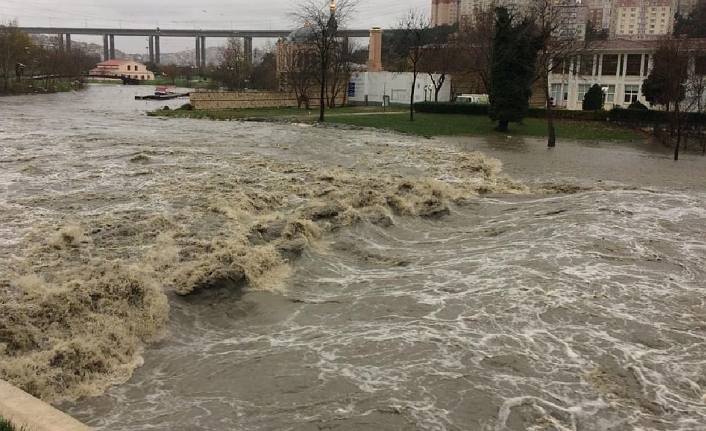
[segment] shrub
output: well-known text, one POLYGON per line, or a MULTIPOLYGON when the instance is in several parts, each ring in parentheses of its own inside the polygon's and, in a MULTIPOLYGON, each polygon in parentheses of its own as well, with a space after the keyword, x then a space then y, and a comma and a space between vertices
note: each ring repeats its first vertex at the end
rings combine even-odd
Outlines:
POLYGON ((182 110, 193 110, 193 105, 191 103, 188 103, 184 104, 180 107, 177 109, 182 110))
POLYGON ((585 95, 582 104, 582 108, 584 111, 595 110, 601 110, 603 107, 603 92, 601 88, 598 84, 593 84, 585 95))
POLYGON ((636 100, 629 105, 627 109, 647 110, 648 110, 648 107, 643 104, 638 100, 636 100))

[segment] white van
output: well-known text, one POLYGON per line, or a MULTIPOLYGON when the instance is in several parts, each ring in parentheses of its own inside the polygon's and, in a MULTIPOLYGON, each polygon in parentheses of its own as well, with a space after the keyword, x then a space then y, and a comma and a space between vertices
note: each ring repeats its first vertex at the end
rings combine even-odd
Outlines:
POLYGON ((463 103, 484 104, 488 104, 488 94, 460 94, 454 99, 455 103, 463 103))

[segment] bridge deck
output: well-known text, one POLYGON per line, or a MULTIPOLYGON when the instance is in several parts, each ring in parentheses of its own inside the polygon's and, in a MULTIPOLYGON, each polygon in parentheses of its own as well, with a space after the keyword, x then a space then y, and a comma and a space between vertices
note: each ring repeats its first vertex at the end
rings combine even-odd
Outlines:
MULTIPOLYGON (((198 37, 196 36, 223 38, 236 37, 267 38, 278 38, 288 36, 292 30, 236 30, 162 29, 135 29, 113 28, 80 28, 58 27, 18 27, 19 30, 29 34, 60 34, 83 35, 103 35, 126 36, 149 36, 172 37, 198 37)), ((369 35, 369 29, 343 29, 338 32, 341 36, 346 36, 354 38, 367 38, 369 35)))

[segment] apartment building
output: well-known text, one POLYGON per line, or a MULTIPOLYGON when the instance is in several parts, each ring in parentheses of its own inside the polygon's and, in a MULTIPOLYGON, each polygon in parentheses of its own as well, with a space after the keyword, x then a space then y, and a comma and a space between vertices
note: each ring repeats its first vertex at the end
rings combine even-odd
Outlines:
POLYGON ((611 19, 610 36, 616 38, 645 39, 659 38, 672 33, 674 22, 674 16, 678 4, 678 0, 613 0, 611 11, 611 19))
POLYGON ((447 25, 453 25, 458 23, 460 15, 459 16, 461 1, 463 0, 432 0, 431 15, 431 24, 433 27, 447 25))
POLYGON ((582 4, 588 8, 588 15, 587 19, 592 23, 594 28, 599 29, 609 29, 611 22, 611 12, 613 0, 583 0, 582 4))

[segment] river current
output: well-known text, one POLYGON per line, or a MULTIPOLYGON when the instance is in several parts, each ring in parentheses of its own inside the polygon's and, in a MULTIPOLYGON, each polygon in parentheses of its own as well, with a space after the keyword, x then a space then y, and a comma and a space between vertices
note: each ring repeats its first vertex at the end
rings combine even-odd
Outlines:
POLYGON ((675 164, 669 150, 641 140, 630 143, 564 142, 549 151, 541 140, 506 136, 427 139, 397 134, 306 125, 152 118, 145 111, 165 104, 132 100, 147 87, 93 86, 80 93, 0 98, 0 375, 100 431, 143 430, 388 430, 577 431, 706 430, 706 158, 687 152, 675 164))

